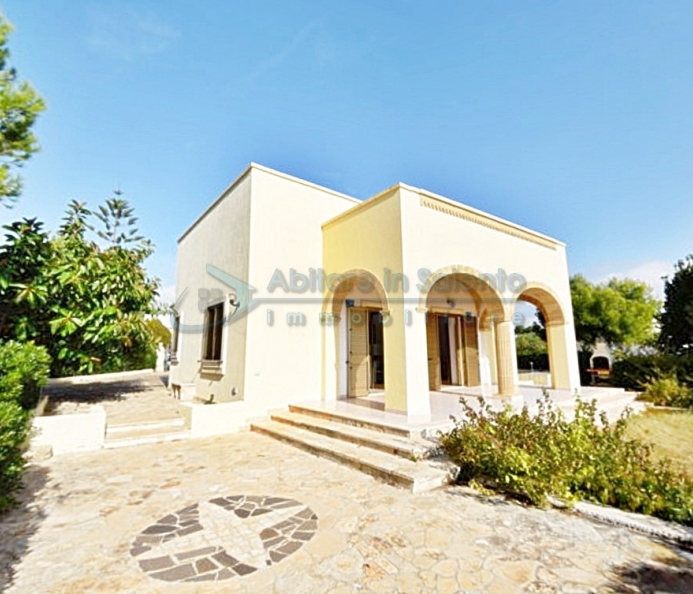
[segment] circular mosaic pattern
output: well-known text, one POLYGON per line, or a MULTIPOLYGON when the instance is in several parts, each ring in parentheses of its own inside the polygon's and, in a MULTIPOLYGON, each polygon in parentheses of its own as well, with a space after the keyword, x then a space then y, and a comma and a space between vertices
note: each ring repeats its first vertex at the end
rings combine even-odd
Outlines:
POLYGON ((188 506, 162 518, 144 530, 134 539, 130 552, 137 560, 141 569, 154 578, 171 582, 219 581, 252 573, 262 568, 279 562, 296 551, 315 534, 317 527, 317 514, 297 500, 274 497, 235 495, 216 498, 188 506))

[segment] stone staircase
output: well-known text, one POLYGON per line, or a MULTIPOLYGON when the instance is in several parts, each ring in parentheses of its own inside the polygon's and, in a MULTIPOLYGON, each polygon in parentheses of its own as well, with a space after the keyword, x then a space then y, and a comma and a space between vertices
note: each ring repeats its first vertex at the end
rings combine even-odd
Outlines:
POLYGON ((440 456, 436 443, 427 437, 423 428, 410 428, 390 423, 383 420, 349 414, 342 411, 329 411, 307 404, 289 406, 289 410, 271 412, 269 420, 252 421, 250 430, 264 434, 301 448, 315 455, 333 460, 360 470, 388 483, 406 488, 416 493, 431 490, 449 483, 452 477, 453 466, 440 456))
MULTIPOLYGON (((600 388, 598 393, 590 393, 589 389, 585 390, 582 396, 583 401, 589 401, 596 398, 598 411, 606 413, 609 422, 613 423, 619 418, 626 408, 630 408, 632 412, 636 414, 645 411, 645 406, 643 402, 636 401, 637 393, 628 391, 621 388, 600 388)), ((575 402, 572 397, 568 399, 560 399, 556 401, 557 407, 561 409, 569 416, 574 410, 575 402)))
POLYGON ((104 448, 108 449, 131 446, 175 441, 190 438, 190 432, 185 426, 183 417, 172 418, 131 424, 107 424, 104 448))

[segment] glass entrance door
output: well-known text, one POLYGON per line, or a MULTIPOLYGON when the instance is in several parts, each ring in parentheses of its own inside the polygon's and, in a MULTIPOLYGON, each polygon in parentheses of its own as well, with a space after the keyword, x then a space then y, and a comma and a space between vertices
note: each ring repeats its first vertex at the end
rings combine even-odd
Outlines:
POLYGON ((368 311, 369 334, 369 351, 371 362, 371 387, 380 389, 384 388, 384 353, 383 334, 382 313, 379 311, 368 311))

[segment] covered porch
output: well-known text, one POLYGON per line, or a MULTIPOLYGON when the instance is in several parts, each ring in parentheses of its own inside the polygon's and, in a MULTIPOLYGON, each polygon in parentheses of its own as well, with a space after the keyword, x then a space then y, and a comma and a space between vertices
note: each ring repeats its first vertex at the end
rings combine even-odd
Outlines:
MULTIPOLYGON (((498 395, 498 388, 494 385, 472 387, 464 386, 447 386, 428 392, 429 414, 409 415, 388 410, 386 404, 386 394, 384 390, 373 390, 366 396, 355 398, 344 396, 331 400, 300 402, 301 406, 328 413, 337 414, 353 421, 374 422, 381 425, 434 437, 441 431, 449 430, 453 425, 452 417, 461 418, 464 414, 463 401, 476 410, 479 406, 479 396, 496 411, 508 406, 519 413, 525 405, 531 413, 536 412, 543 395, 543 388, 539 386, 523 385, 518 386, 516 395, 510 398, 498 395)), ((628 406, 636 412, 642 410, 642 404, 635 401, 636 394, 619 388, 590 387, 581 388, 580 397, 583 401, 597 400, 597 409, 606 413, 610 421, 615 421, 628 406)), ((569 418, 574 413, 577 398, 571 390, 550 388, 548 392, 554 405, 569 418)))
POLYGON ((554 401, 559 402, 572 398, 579 386, 571 355, 572 330, 556 297, 549 288, 537 283, 523 283, 522 290, 504 298, 486 276, 468 267, 453 266, 431 273, 424 288, 414 300, 389 296, 377 275, 366 270, 351 270, 340 276, 325 300, 323 346, 323 397, 326 402, 349 401, 352 405, 407 415, 414 422, 420 419, 438 419, 460 414, 459 397, 456 402, 450 395, 475 397, 482 395, 492 403, 531 406, 541 395, 541 388, 529 384, 536 379, 534 371, 528 379, 518 371, 515 341, 514 309, 519 301, 528 301, 541 311, 546 328, 550 372, 542 375, 554 401))

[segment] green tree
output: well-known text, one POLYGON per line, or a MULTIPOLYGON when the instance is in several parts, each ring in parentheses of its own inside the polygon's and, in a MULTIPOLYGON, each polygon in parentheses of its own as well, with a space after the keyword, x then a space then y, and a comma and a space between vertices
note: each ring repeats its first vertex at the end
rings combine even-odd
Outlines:
POLYGON ((43 229, 43 224, 35 219, 25 219, 5 226, 5 243, 0 248, 0 339, 15 339, 23 342, 34 339, 44 342, 47 336, 41 337, 41 331, 50 316, 46 306, 49 290, 45 273, 53 257, 54 250, 48 235, 43 229))
POLYGON ((613 347, 624 348, 652 344, 655 337, 655 320, 661 304, 653 295, 652 290, 645 282, 629 279, 610 279, 607 283, 595 284, 590 282, 581 275, 575 275, 570 280, 571 293, 576 333, 578 341, 583 352, 591 352, 593 346, 599 339, 613 347))
POLYGON ((677 355, 689 354, 693 345, 693 255, 689 255, 684 260, 680 260, 675 266, 675 272, 673 277, 667 279, 665 285, 665 299, 662 313, 660 317, 660 328, 659 345, 665 352, 677 355))
POLYGON ((151 318, 147 323, 156 346, 161 345, 165 348, 168 348, 171 342, 171 331, 157 318, 151 318))
POLYGON ((96 226, 92 225, 92 213, 84 203, 72 202, 56 235, 50 239, 42 230, 41 224, 33 220, 7 225, 7 241, 0 249, 0 313, 0 326, 0 339, 32 340, 47 347, 52 359, 51 373, 55 376, 123 370, 151 366, 156 343, 148 319, 156 312, 158 281, 147 275, 143 262, 153 252, 152 244, 138 235, 131 207, 121 197, 106 201, 96 226), (87 237, 92 231, 108 243, 104 247, 87 237))
POLYGON ((45 107, 44 102, 28 82, 19 80, 15 69, 9 65, 9 50, 7 46, 8 37, 13 27, 0 14, 0 202, 9 205, 20 195, 22 185, 20 177, 14 172, 38 150, 38 143, 32 131, 35 120, 45 107))
POLYGON ((517 360, 518 368, 522 370, 532 369, 535 370, 549 370, 549 365, 547 345, 545 338, 545 329, 541 324, 535 321, 532 326, 517 326, 515 329, 515 339, 517 360))
POLYGON ((547 343, 531 328, 523 329, 516 333, 516 348, 518 357, 535 357, 547 354, 547 343))

